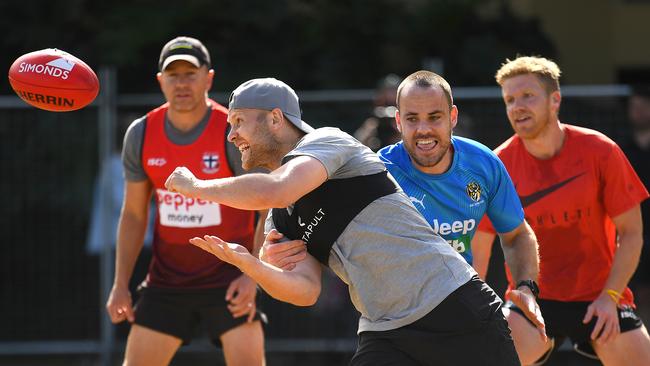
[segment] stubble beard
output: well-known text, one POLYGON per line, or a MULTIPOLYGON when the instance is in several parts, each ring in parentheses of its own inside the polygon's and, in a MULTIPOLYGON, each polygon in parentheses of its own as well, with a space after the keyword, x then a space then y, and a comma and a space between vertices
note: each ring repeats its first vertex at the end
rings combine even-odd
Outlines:
MULTIPOLYGON (((440 150, 437 154, 429 156, 423 156, 419 155, 415 143, 412 145, 405 145, 408 153, 413 160, 420 166, 429 168, 438 165, 442 160, 448 152, 451 145, 451 134, 446 142, 439 139, 438 146, 435 148, 440 150)), ((415 140, 421 137, 418 137, 413 139, 415 140)))
POLYGON ((249 147, 248 158, 245 159, 242 154, 242 168, 246 170, 257 168, 262 168, 269 169, 278 158, 277 156, 279 151, 280 143, 269 131, 259 127, 260 142, 249 147))
POLYGON ((525 128, 514 128, 515 132, 521 139, 528 140, 533 140, 542 135, 543 131, 547 129, 551 122, 550 117, 551 114, 549 110, 545 110, 542 115, 533 115, 533 121, 532 126, 525 128))

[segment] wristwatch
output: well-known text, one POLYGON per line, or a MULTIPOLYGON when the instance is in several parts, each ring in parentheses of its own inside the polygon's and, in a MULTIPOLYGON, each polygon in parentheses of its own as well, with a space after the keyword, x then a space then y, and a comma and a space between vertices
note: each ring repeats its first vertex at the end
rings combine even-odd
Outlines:
POLYGON ((534 296, 537 298, 539 294, 539 288, 537 284, 534 280, 522 280, 518 282, 516 287, 518 288, 522 286, 525 286, 529 288, 534 296))

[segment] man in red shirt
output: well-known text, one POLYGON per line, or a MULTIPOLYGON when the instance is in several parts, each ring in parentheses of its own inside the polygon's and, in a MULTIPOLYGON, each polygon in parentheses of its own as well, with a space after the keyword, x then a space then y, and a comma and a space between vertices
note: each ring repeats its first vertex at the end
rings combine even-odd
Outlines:
POLYGON ((190 342, 198 325, 203 325, 213 342, 221 344, 227 365, 264 365, 264 345, 263 332, 256 309, 256 283, 233 266, 189 244, 189 239, 198 235, 223 235, 229 240, 243 243, 248 250, 256 254, 255 242, 261 244, 262 239, 254 241, 254 233, 261 235, 261 220, 256 233, 254 226, 254 212, 241 210, 212 202, 190 198, 166 190, 163 183, 178 164, 190 166, 205 179, 232 177, 241 172, 241 154, 227 142, 227 109, 207 97, 214 76, 208 51, 200 41, 189 37, 176 37, 163 47, 159 61, 158 81, 167 102, 131 124, 125 135, 122 156, 126 181, 123 205, 119 222, 114 285, 106 305, 107 311, 114 324, 128 319, 132 325, 127 342, 124 362, 129 365, 168 365, 181 344, 190 342), (148 273, 139 290, 140 298, 133 308, 128 286, 137 257, 141 251, 146 226, 148 209, 153 194, 157 202, 152 258, 148 273))
MULTIPOLYGON (((637 266, 643 242, 640 203, 648 198, 648 193, 620 148, 608 137, 594 130, 561 123, 558 118, 561 99, 559 84, 560 70, 554 62, 541 57, 520 57, 504 64, 495 76, 501 88, 508 118, 516 134, 494 150, 504 163, 514 183, 524 208, 526 219, 536 233, 540 250, 539 304, 545 320, 549 342, 542 342, 534 328, 514 305, 505 310, 519 356, 523 364, 542 364, 566 336, 570 338, 576 351, 586 356, 598 358, 606 365, 650 365, 650 338, 641 320, 634 312, 633 296, 627 285, 637 266)), ((488 221, 484 219, 471 245, 489 245, 495 237, 488 221)))

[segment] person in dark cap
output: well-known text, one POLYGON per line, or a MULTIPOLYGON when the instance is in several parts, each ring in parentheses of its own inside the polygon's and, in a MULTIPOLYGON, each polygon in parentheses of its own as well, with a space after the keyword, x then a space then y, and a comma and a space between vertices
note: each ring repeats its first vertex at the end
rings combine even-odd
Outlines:
POLYGON ((351 365, 519 365, 518 360, 498 296, 477 275, 471 266, 443 239, 437 235, 388 173, 377 155, 350 135, 336 128, 313 128, 302 119, 297 94, 287 85, 275 78, 249 80, 234 90, 230 98, 228 120, 232 128, 227 138, 241 150, 243 168, 263 167, 272 171, 268 174, 248 174, 240 177, 208 180, 196 178, 192 167, 177 167, 164 184, 168 190, 185 196, 245 209, 272 209, 265 223, 266 240, 259 259, 252 255, 244 246, 216 235, 200 235, 190 240, 192 244, 239 268, 256 281, 271 297, 300 306, 309 306, 315 303, 321 292, 321 265, 327 266, 348 285, 351 301, 361 314, 358 331, 361 339, 351 365), (269 255, 273 248, 283 248, 286 255, 295 249, 294 257, 305 256, 290 270, 269 255))
POLYGON ((166 190, 164 186, 165 179, 177 165, 189 166, 203 179, 226 178, 242 174, 239 150, 226 143, 227 127, 227 109, 207 97, 214 75, 208 50, 198 39, 187 37, 177 37, 166 44, 161 51, 157 79, 167 102, 132 123, 125 134, 122 154, 125 182, 125 194, 118 228, 115 276, 113 287, 106 305, 107 312, 114 324, 127 320, 132 324, 127 342, 124 363, 130 365, 168 365, 180 345, 189 343, 198 325, 202 325, 215 344, 221 344, 227 365, 264 365, 264 339, 261 321, 265 316, 257 310, 256 299, 257 284, 231 264, 220 261, 187 242, 190 238, 207 233, 242 243, 244 249, 257 254, 256 243, 262 244, 262 219, 255 230, 255 212, 193 198, 166 190), (129 285, 135 262, 142 248, 147 221, 147 213, 153 194, 157 203, 152 256, 148 274, 140 286, 138 303, 133 308, 129 285))

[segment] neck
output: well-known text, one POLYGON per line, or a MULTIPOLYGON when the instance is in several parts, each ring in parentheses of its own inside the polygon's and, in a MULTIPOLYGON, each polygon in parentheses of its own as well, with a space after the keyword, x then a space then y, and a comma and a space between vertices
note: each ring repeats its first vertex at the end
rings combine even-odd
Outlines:
POLYGON ((282 165, 282 158, 288 153, 295 148, 300 139, 305 135, 303 132, 299 132, 294 130, 290 130, 278 139, 277 152, 272 164, 270 164, 268 168, 272 171, 278 168, 282 165))
POLYGON ((540 132, 540 134, 532 139, 522 139, 525 149, 536 158, 544 160, 552 157, 559 153, 564 143, 565 135, 564 129, 558 119, 555 119, 555 121, 548 124, 546 129, 540 132))
POLYGON ((190 130, 200 123, 202 119, 205 115, 209 106, 207 98, 203 103, 200 104, 195 108, 189 111, 179 111, 172 108, 168 108, 167 115, 172 125, 177 129, 181 131, 185 132, 190 130))

